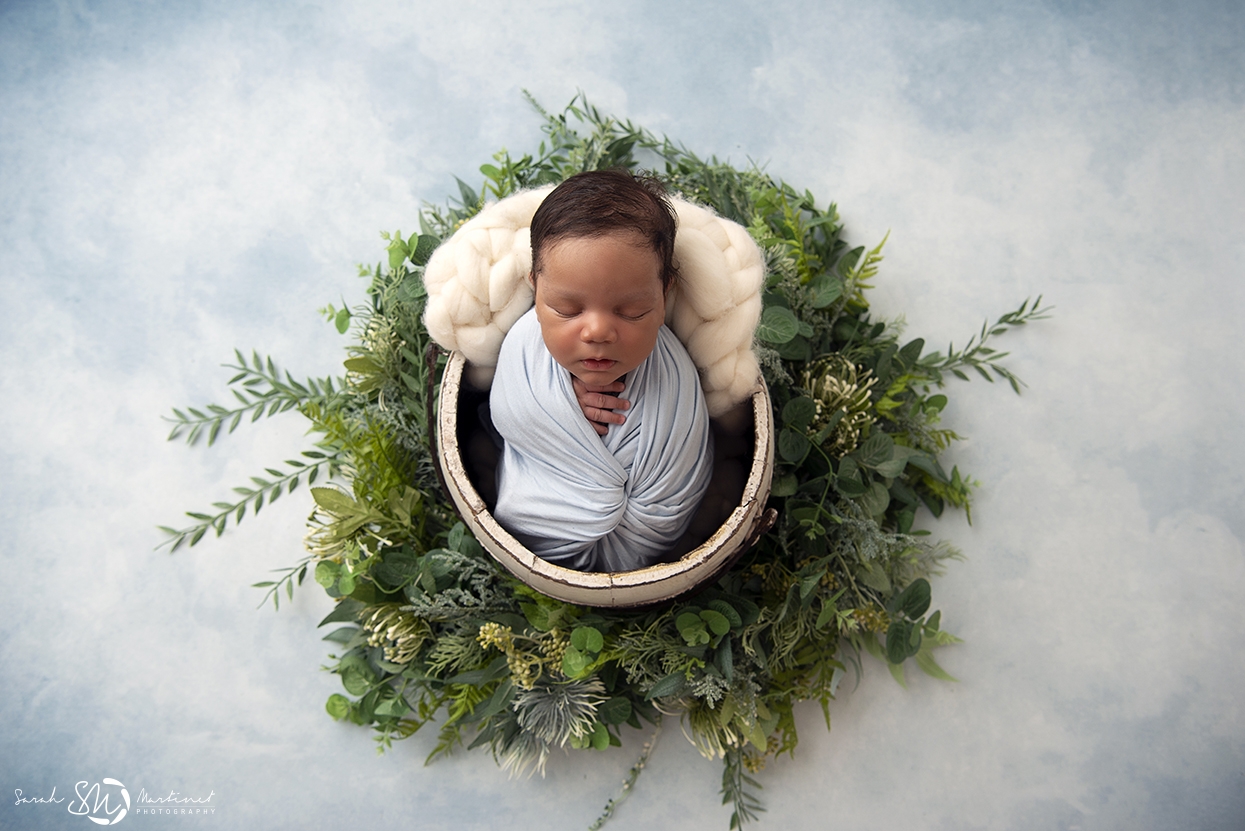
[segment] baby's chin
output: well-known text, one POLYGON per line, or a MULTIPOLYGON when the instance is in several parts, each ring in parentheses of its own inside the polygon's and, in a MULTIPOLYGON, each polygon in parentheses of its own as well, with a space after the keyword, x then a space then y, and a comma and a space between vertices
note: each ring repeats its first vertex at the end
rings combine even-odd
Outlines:
POLYGON ((582 366, 567 367, 563 365, 572 376, 591 389, 595 390, 604 388, 616 382, 621 382, 627 373, 619 373, 612 371, 586 371, 582 366))

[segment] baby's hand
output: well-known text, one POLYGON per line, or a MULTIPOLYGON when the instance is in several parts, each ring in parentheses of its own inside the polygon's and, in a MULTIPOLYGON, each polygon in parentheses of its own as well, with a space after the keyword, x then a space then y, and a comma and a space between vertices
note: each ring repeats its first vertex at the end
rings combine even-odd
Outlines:
POLYGON ((578 404, 586 417, 599 435, 603 436, 607 433, 609 424, 624 424, 625 416, 615 410, 624 410, 630 408, 630 402, 607 394, 621 392, 626 387, 621 380, 601 387, 589 386, 576 377, 572 377, 572 381, 578 404))

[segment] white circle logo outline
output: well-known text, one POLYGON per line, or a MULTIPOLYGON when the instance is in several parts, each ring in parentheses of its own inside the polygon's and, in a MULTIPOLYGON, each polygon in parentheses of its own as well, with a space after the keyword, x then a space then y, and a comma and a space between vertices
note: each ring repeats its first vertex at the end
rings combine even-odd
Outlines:
POLYGON ((125 786, 118 780, 111 778, 105 778, 101 781, 106 785, 113 785, 120 788, 125 805, 112 820, 103 819, 88 815, 87 818, 98 825, 113 825, 118 823, 126 816, 131 805, 130 796, 125 786))

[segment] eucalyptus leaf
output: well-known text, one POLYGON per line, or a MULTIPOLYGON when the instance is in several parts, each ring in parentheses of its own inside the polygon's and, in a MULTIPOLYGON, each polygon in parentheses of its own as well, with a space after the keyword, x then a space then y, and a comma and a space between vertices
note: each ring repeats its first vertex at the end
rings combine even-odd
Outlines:
POLYGON ((699 616, 699 612, 688 610, 680 614, 676 620, 676 627, 680 630, 689 629, 703 626, 703 622, 699 616))
POLYGON ((597 716, 605 725, 616 725, 624 723, 631 717, 632 707, 630 700, 624 697, 615 697, 607 700, 600 705, 597 710, 597 716))
POLYGON ((719 612, 711 609, 707 609, 699 613, 701 618, 712 633, 719 636, 724 635, 729 631, 731 625, 729 620, 726 616, 719 612))
POLYGON ((887 660, 892 664, 900 664, 913 654, 915 650, 910 650, 910 638, 914 629, 913 624, 909 621, 900 619, 892 621, 887 633, 886 646, 886 652, 887 660))
POLYGON ((861 480, 858 473, 855 477, 848 477, 840 474, 835 480, 834 485, 837 491, 847 498, 852 499, 858 498, 865 495, 867 491, 865 484, 861 480))
POLYGON ((610 737, 607 729, 602 723, 597 722, 594 726, 590 739, 591 745, 595 750, 607 750, 610 744, 610 737))
POLYGON ((759 619, 761 610, 759 606, 747 597, 737 596, 733 596, 729 599, 733 606, 738 609, 744 626, 750 626, 759 619))
POLYGON ((874 468, 892 458, 894 443, 890 436, 881 430, 875 430, 852 455, 857 459, 863 467, 874 468))
POLYGON ((326 560, 323 560, 317 563, 314 574, 314 578, 317 583, 325 588, 332 586, 336 583, 340 567, 338 563, 326 560))
POLYGON ((388 261, 390 269, 394 271, 398 270, 406 259, 407 253, 405 245, 401 239, 395 239, 388 249, 388 261))
POLYGON ((350 667, 343 672, 341 677, 343 685, 347 691, 353 695, 363 695, 368 689, 372 680, 370 675, 365 673, 361 668, 355 667, 350 667))
POLYGON ((577 627, 571 633, 571 643, 573 647, 583 652, 595 654, 600 652, 604 644, 603 637, 600 631, 593 627, 577 627))
POLYGON ((813 523, 820 519, 822 510, 821 506, 802 503, 789 506, 787 513, 794 520, 799 523, 813 523))
POLYGON ((798 334, 788 342, 775 345, 775 349, 783 360, 802 363, 808 361, 812 358, 811 345, 805 336, 798 334))
POLYGON ((340 721, 348 715, 350 710, 350 701, 344 696, 338 693, 331 694, 326 702, 325 708, 329 715, 335 720, 340 721))
POLYGON ((782 410, 782 422, 793 430, 802 431, 806 429, 816 414, 816 403, 810 398, 806 396, 798 396, 789 400, 782 410))
POLYGON ((811 445, 806 436, 790 428, 784 428, 780 433, 778 439, 778 448, 780 456, 787 462, 794 465, 800 464, 810 451, 811 445))
POLYGON ((726 601, 721 599, 714 599, 707 604, 708 608, 724 616, 728 621, 732 628, 741 628, 743 625, 743 620, 736 608, 726 601))
POLYGON ((875 471, 881 476, 887 479, 892 479, 900 475, 906 467, 907 461, 906 457, 901 459, 892 459, 875 466, 875 471))
POLYGON ((869 515, 876 518, 884 514, 889 504, 890 498, 888 490, 882 483, 872 482, 860 498, 860 505, 869 515))
POLYGON ((950 484, 950 479, 938 461, 934 458, 923 452, 918 452, 908 456, 907 463, 919 469, 933 477, 938 481, 946 484, 950 484))
POLYGON ((915 619, 925 614, 931 604, 931 588, 929 582, 924 578, 918 578, 906 587, 897 598, 894 604, 897 610, 911 619, 915 619))
POLYGON ((667 675, 654 684, 645 696, 646 700, 669 697, 679 694, 686 687, 686 678, 683 671, 677 671, 667 675))
POLYGON ((775 477, 771 489, 771 496, 777 498, 790 496, 796 493, 799 485, 799 478, 793 473, 782 473, 775 477))
POLYGON ((727 683, 731 683, 734 679, 734 663, 732 646, 730 638, 723 638, 714 653, 714 663, 724 679, 727 683))
POLYGON ((812 292, 811 303, 814 308, 821 309, 829 306, 841 297, 843 289, 843 282, 830 273, 823 273, 809 285, 812 292))
POLYGON ((386 560, 372 567, 371 574, 386 586, 395 591, 407 585, 417 579, 421 575, 422 567, 418 561, 410 558, 395 558, 386 560))
POLYGON ((778 306, 767 306, 763 312, 756 333, 756 337, 763 341, 774 344, 783 344, 793 339, 798 334, 799 328, 798 320, 790 309, 778 306))
POLYGON ((891 591, 891 583, 885 572, 872 562, 866 562, 861 564, 856 573, 857 579, 869 587, 883 593, 891 591))

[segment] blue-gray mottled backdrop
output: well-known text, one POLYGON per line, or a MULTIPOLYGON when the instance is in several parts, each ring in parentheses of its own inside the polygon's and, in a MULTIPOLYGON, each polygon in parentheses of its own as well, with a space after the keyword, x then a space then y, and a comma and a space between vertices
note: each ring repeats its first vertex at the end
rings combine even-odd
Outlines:
MULTIPOLYGON (((1245 827, 1245 668, 1239 644, 1244 617, 1245 451, 1239 341, 1245 309, 1245 14, 1236 0, 994 3, 569 2, 185 3, 8 1, 0 4, 0 518, 3 636, 0 640, 0 827, 87 828, 68 808, 76 783, 116 778, 133 794, 212 797, 214 816, 127 816, 127 827, 324 828, 356 825, 460 829, 585 827, 615 790, 645 734, 606 754, 554 758, 546 778, 512 782, 478 751, 422 767, 434 737, 422 734, 378 757, 367 730, 332 722, 322 708, 337 679, 317 669, 329 650, 314 627, 329 602, 314 586, 276 615, 248 585, 299 558, 306 492, 287 497, 224 538, 168 556, 156 531, 306 445, 297 415, 243 429, 209 451, 164 442, 169 407, 223 399, 233 347, 273 354, 298 375, 338 373, 345 343, 316 313, 320 306, 360 301, 356 264, 380 259, 379 229, 414 231, 421 201, 442 202, 498 148, 533 149, 541 133, 521 89, 557 110, 581 88, 600 108, 675 137, 699 154, 754 161, 841 209, 851 240, 872 244, 891 231, 874 307, 938 346, 1040 292, 1058 308, 1055 318, 1006 337, 1011 366, 1030 384, 1021 397, 979 380, 954 386, 946 421, 966 437, 953 460, 981 480, 972 527, 956 516, 932 525, 967 555, 934 585, 946 626, 966 641, 939 656, 958 684, 911 676, 905 691, 877 663, 834 704, 829 735, 814 704, 800 711, 801 746, 763 771, 766 828, 1071 829, 1235 829, 1245 827)), ((703 761, 671 725, 615 828, 726 829, 717 764, 703 761)))

